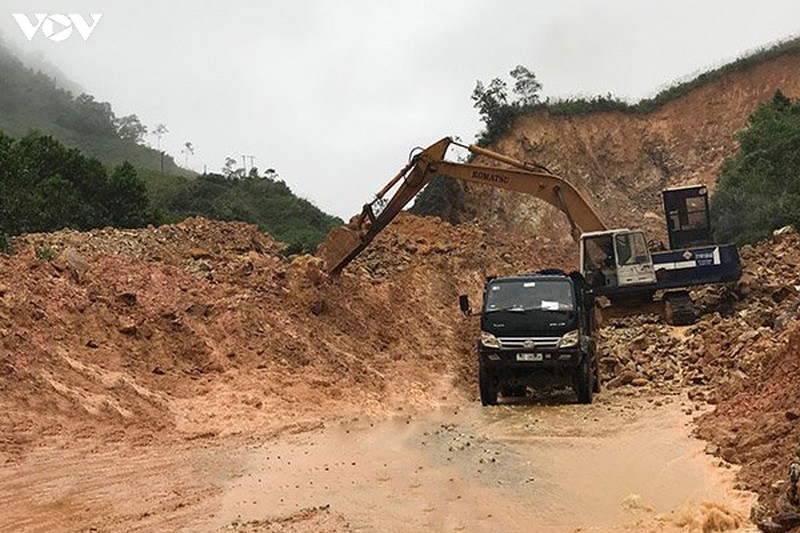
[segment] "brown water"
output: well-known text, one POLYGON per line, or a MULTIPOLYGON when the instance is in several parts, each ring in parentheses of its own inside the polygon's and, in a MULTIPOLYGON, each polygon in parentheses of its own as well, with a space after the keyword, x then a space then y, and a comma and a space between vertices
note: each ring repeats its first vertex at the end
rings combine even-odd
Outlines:
POLYGON ((379 532, 462 531, 474 532, 562 531, 756 531, 745 521, 753 496, 731 490, 734 473, 703 452, 704 443, 690 437, 690 420, 678 398, 644 400, 604 395, 594 405, 504 405, 487 409, 473 403, 461 409, 434 413, 426 418, 401 418, 376 424, 360 421, 265 443, 238 453, 235 467, 217 478, 222 492, 219 508, 212 519, 213 527, 289 514, 304 508, 329 505, 332 510, 345 516, 354 531, 379 532))

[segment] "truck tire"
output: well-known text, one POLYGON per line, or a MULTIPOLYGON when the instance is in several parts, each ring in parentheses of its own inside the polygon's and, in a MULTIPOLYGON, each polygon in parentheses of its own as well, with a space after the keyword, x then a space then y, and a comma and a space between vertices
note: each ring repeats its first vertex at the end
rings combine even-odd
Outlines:
POLYGON ((504 386, 501 392, 504 397, 525 397, 527 393, 527 387, 523 385, 517 385, 513 386, 504 386))
POLYGON ((575 370, 575 374, 574 378, 575 384, 575 389, 578 398, 578 402, 582 404, 591 404, 594 390, 595 375, 595 371, 592 364, 593 358, 590 356, 585 356, 582 362, 575 370))
POLYGON ((498 392, 497 381, 494 373, 481 362, 479 365, 479 383, 481 403, 485 406, 490 405, 496 405, 498 392))

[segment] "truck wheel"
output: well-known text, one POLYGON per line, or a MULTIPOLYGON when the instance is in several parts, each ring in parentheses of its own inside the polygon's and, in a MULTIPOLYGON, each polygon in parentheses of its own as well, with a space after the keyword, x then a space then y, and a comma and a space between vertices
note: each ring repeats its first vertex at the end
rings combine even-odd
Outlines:
POLYGON ((517 385, 515 386, 510 386, 504 387, 502 392, 503 396, 510 397, 522 397, 526 396, 527 392, 527 387, 523 385, 517 385))
POLYGON ((479 366, 479 382, 481 403, 485 406, 497 404, 497 396, 498 392, 497 383, 494 373, 481 362, 479 366))
POLYGON ((586 356, 576 370, 575 381, 575 387, 579 403, 586 404, 591 404, 593 395, 595 376, 595 372, 592 366, 592 357, 586 356))

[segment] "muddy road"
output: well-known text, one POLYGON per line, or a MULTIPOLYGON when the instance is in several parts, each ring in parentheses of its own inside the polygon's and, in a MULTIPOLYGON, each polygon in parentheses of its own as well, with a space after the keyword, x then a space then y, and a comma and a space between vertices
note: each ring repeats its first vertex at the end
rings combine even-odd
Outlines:
POLYGON ((705 443, 690 436, 695 407, 680 396, 642 396, 606 391, 590 406, 574 404, 570 395, 548 401, 483 408, 477 403, 448 403, 425 415, 399 413, 391 419, 367 419, 355 412, 348 421, 270 437, 198 438, 170 446, 83 446, 79 443, 49 443, 19 463, 0 468, 0 532, 89 531, 359 531, 370 532, 467 531, 753 531, 746 519, 753 496, 733 489, 733 469, 704 453, 705 443))

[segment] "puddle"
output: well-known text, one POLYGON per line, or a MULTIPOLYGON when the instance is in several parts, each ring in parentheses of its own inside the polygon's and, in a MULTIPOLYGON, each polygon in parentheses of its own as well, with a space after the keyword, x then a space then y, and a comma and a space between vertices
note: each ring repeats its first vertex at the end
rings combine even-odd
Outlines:
POLYGON ((489 532, 542 531, 702 531, 704 514, 730 515, 732 525, 738 519, 744 526, 738 531, 756 531, 745 520, 753 495, 732 491, 733 470, 717 467, 717 461, 703 453, 704 443, 689 437, 689 416, 683 413, 677 400, 654 403, 633 399, 619 398, 590 405, 519 405, 484 408, 475 403, 455 413, 440 412, 423 419, 397 420, 377 424, 357 423, 289 437, 248 450, 238 459, 239 471, 222 483, 222 504, 214 519, 217 526, 291 514, 301 509, 326 505, 349 520, 352 531, 377 532, 461 531, 489 532))

